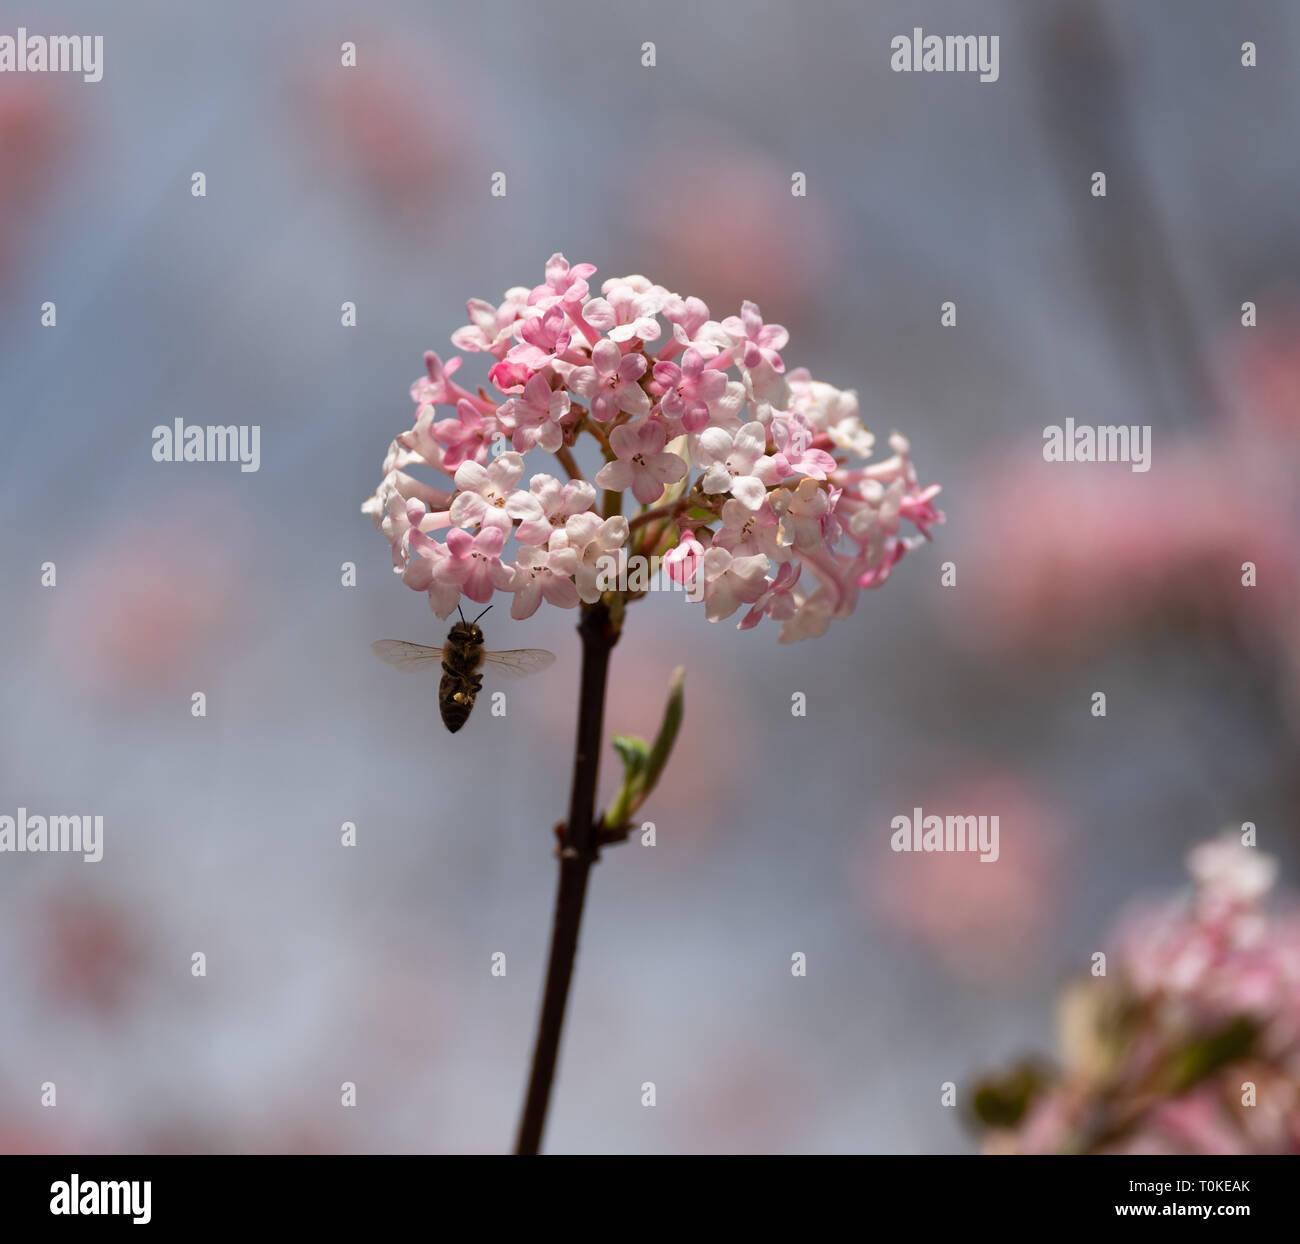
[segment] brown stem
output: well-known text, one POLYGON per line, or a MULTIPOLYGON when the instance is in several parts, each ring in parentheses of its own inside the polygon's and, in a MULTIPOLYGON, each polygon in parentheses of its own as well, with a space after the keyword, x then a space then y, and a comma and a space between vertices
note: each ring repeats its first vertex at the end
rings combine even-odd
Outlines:
POLYGON ((596 439, 600 447, 602 454, 606 461, 615 461, 616 456, 610 445, 608 434, 597 421, 588 417, 581 420, 578 426, 579 430, 586 430, 596 439))
POLYGON ((566 471, 571 480, 581 480, 585 478, 570 449, 563 446, 554 454, 566 471))
POLYGON ((560 853, 559 879, 548 967, 531 1073, 518 1133, 515 1154, 528 1155, 539 1153, 556 1065, 590 869, 598 857, 598 838, 595 817, 596 789, 603 728, 603 715, 609 659, 619 634, 603 601, 584 607, 578 630, 583 644, 577 732, 569 813, 560 853))
POLYGON ((697 498, 689 494, 672 502, 639 513, 629 520, 629 530, 634 530, 648 523, 659 519, 676 515, 687 509, 696 502, 697 498))

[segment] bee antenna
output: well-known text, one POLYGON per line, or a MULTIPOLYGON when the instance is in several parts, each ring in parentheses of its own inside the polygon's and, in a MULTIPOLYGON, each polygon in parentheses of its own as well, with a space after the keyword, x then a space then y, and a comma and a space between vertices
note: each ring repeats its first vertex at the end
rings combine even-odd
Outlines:
POLYGON ((476 624, 482 616, 494 606, 489 605, 474 619, 474 623, 476 624))
POLYGON ((457 611, 460 616, 462 623, 465 622, 465 619, 459 603, 457 605, 457 611))

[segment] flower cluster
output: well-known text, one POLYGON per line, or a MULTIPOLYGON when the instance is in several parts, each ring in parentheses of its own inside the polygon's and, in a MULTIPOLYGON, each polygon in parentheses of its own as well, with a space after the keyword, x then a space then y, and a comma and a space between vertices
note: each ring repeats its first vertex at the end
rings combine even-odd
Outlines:
MULTIPOLYGON (((508 289, 498 305, 475 299, 467 304, 470 322, 451 335, 459 352, 487 356, 490 392, 456 383, 463 358, 426 354, 426 374, 413 383, 414 421, 390 446, 380 487, 363 507, 390 541, 394 570, 445 619, 464 598, 483 604, 498 590, 513 594, 512 617, 527 618, 544 602, 563 608, 594 602, 612 590, 610 570, 638 557, 662 569, 717 621, 744 610, 738 626, 745 630, 767 617, 781 622, 783 642, 819 635, 854 609, 861 588, 876 587, 943 516, 933 504, 939 486, 920 487, 903 436, 890 436, 891 455, 871 464, 875 440, 859 419, 857 396, 785 367, 787 332, 746 301, 739 315, 715 321, 701 299, 679 296, 639 275, 607 280, 596 296, 588 283, 596 268, 551 257, 541 285, 508 289), (604 462, 588 481, 574 451, 586 437, 604 462), (524 476, 529 454, 551 456, 551 468, 524 476), (440 486, 409 473, 424 466, 445 477, 440 486), (641 508, 625 514, 626 492, 641 508)), ((642 593, 622 588, 624 601, 642 593)))
POLYGON ((1263 905, 1274 879, 1275 863, 1231 833, 1193 849, 1188 860, 1197 887, 1192 898, 1141 910, 1121 927, 1106 976, 1095 975, 1066 992, 1060 1014, 1064 1069, 1054 1075, 1029 1064, 979 1090, 975 1103, 984 1123, 993 1125, 989 1148, 1004 1152, 1300 1153, 1300 911, 1269 914, 1263 905))

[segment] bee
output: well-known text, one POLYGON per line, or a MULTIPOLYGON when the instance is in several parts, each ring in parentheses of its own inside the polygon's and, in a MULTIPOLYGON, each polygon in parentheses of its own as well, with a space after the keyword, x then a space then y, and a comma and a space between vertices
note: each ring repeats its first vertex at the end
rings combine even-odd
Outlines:
POLYGON ((442 648, 391 639, 377 640, 370 647, 385 662, 401 670, 420 670, 440 661, 442 670, 438 697, 441 719, 449 732, 456 733, 469 718, 482 684, 480 669, 485 666, 502 677, 522 678, 545 669, 556 659, 553 652, 537 649, 519 649, 503 651, 486 651, 483 632, 477 624, 486 609, 471 623, 463 618, 451 628, 442 648))

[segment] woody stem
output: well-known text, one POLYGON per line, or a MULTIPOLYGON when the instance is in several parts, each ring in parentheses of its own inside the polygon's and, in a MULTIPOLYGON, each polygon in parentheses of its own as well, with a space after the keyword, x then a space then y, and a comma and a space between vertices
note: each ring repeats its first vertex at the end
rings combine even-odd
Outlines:
POLYGON ((607 605, 603 602, 584 606, 578 630, 583 644, 578 720, 569 811, 559 862, 559 877, 549 958, 530 1078, 518 1132, 515 1154, 530 1155, 539 1153, 556 1066, 590 870, 598 857, 595 803, 609 658, 619 635, 607 605))
POLYGON ((643 511, 629 520, 629 529, 634 530, 646 524, 666 517, 670 517, 682 512, 696 502, 696 497, 687 495, 665 505, 643 511))

